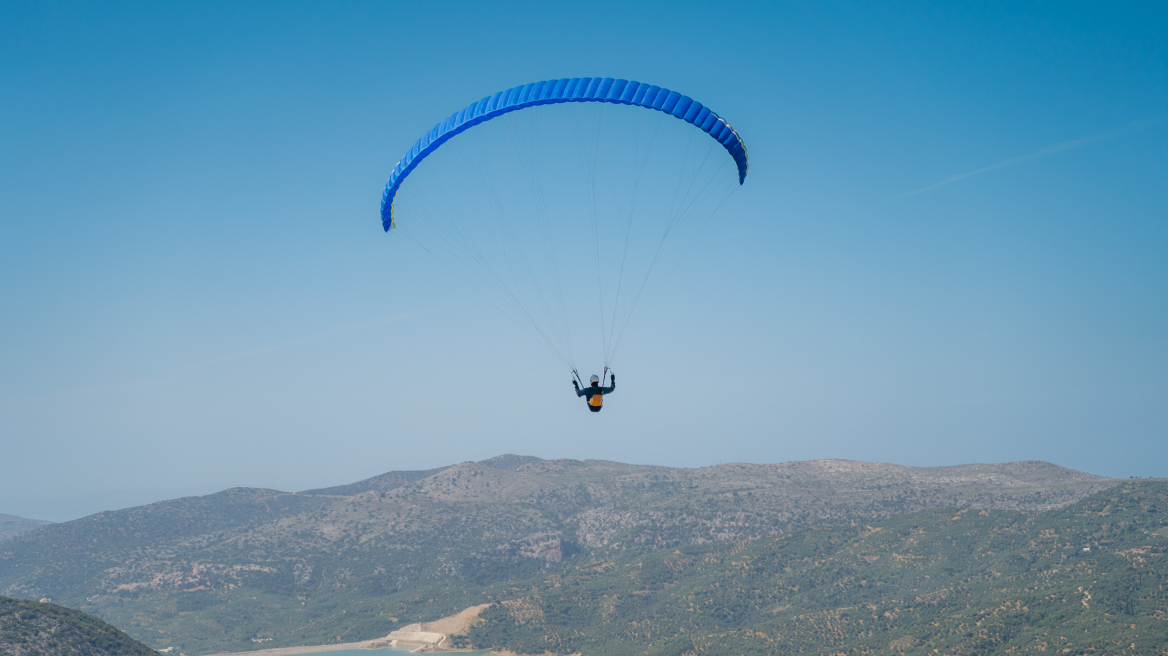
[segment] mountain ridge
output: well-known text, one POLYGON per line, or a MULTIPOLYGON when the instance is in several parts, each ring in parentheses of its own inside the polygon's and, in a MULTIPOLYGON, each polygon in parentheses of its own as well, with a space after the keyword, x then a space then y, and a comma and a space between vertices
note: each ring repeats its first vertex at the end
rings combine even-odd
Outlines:
POLYGON ((20 534, 51 524, 52 522, 41 520, 30 519, 22 517, 0 513, 0 542, 20 534))
POLYGON ((29 598, 50 597, 113 621, 150 645, 177 646, 190 653, 246 647, 257 633, 281 625, 283 640, 348 640, 387 634, 406 618, 442 617, 479 603, 482 587, 559 570, 577 561, 617 559, 676 547, 772 537, 812 527, 866 523, 936 507, 974 507, 1035 512, 1059 507, 1115 485, 1116 481, 1039 461, 929 468, 838 460, 767 464, 733 463, 693 469, 626 464, 599 460, 548 460, 507 454, 481 462, 465 462, 418 472, 390 472, 350 484, 295 493, 259 488, 238 488, 110 512, 50 526, 0 543, 0 593, 29 598), (198 618, 219 617, 213 624, 198 618))

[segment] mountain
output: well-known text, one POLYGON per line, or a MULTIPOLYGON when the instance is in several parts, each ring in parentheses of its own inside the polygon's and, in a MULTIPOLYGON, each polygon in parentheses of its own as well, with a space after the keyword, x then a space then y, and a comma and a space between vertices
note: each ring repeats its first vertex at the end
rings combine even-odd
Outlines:
POLYGON ((51 522, 23 518, 15 516, 0 513, 0 542, 15 536, 49 524, 51 522))
POLYGON ((156 655, 157 652, 101 620, 79 611, 48 603, 0 597, 0 653, 10 656, 141 656, 156 655))
POLYGON ((641 654, 709 656, 755 654, 947 654, 952 656, 1041 652, 1083 654, 1168 654, 1168 483, 1141 481, 1124 484, 1061 509, 1032 514, 999 510, 928 510, 870 525, 815 529, 760 540, 689 546, 619 561, 587 563, 488 595, 491 605, 460 642, 464 646, 505 648, 520 653, 579 653, 609 656, 641 654))
POLYGON ((576 562, 610 562, 663 550, 773 537, 812 527, 870 523, 931 508, 950 507, 1037 512, 1061 507, 1115 485, 1116 481, 1035 461, 926 468, 832 460, 763 465, 731 464, 695 469, 641 466, 602 461, 545 460, 509 455, 421 472, 392 472, 350 485, 296 493, 242 488, 96 515, 43 528, 0 543, 0 593, 29 598, 50 597, 105 618, 155 647, 175 647, 189 654, 251 647, 259 639, 267 646, 351 641, 381 636, 408 623, 442 617, 480 603, 491 590, 519 581, 561 572, 576 562))

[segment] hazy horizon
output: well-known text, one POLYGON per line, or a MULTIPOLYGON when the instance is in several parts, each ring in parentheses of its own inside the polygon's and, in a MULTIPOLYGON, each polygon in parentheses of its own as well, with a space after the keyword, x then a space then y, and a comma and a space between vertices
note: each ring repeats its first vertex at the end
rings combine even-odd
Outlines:
MULTIPOLYGON (((393 470, 386 470, 354 478, 337 478, 294 487, 283 487, 246 483, 178 488, 108 489, 96 489, 87 494, 69 497, 51 497, 20 500, 29 514, 0 512, 0 514, 13 514, 22 518, 58 522, 69 521, 101 512, 118 510, 187 497, 204 496, 239 487, 272 489, 288 493, 296 493, 359 482, 393 470)), ((738 464, 788 464, 784 462, 770 462, 726 461, 680 468, 699 468, 738 464)), ((622 464, 650 466, 662 466, 651 462, 627 462, 622 464)), ((984 464, 1007 464, 972 462, 938 466, 954 466, 984 464)), ((436 465, 441 467, 469 462, 483 462, 463 460, 436 465)), ((1086 470, 1076 470, 1091 474, 1096 473, 1086 470)), ((524 456, 529 454, 497 454, 524 456)), ((546 460, 557 460, 557 458, 542 458, 546 460)), ((899 463, 875 463, 896 465, 899 463)))

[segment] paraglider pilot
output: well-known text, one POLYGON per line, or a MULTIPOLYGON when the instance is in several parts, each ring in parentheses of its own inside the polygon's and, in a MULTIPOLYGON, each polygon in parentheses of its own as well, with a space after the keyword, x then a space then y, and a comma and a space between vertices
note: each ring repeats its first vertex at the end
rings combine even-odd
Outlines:
POLYGON ((588 408, 592 412, 598 412, 602 409, 603 395, 612 393, 615 389, 615 374, 609 373, 611 384, 607 387, 600 387, 601 379, 598 375, 591 376, 590 380, 591 386, 582 389, 574 377, 572 382, 578 397, 586 396, 588 408))

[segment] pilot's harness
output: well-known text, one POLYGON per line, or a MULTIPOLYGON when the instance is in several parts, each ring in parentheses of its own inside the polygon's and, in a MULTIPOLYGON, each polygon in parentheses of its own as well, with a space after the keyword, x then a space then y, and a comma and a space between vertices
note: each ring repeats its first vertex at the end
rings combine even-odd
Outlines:
MULTIPOLYGON (((592 395, 588 400, 588 404, 593 407, 600 407, 603 402, 603 392, 592 395)), ((581 378, 578 373, 574 368, 572 372, 576 381, 577 381, 582 389, 586 389, 581 378)), ((604 378, 608 375, 609 367, 605 365, 600 382, 600 387, 603 387, 604 378)))

